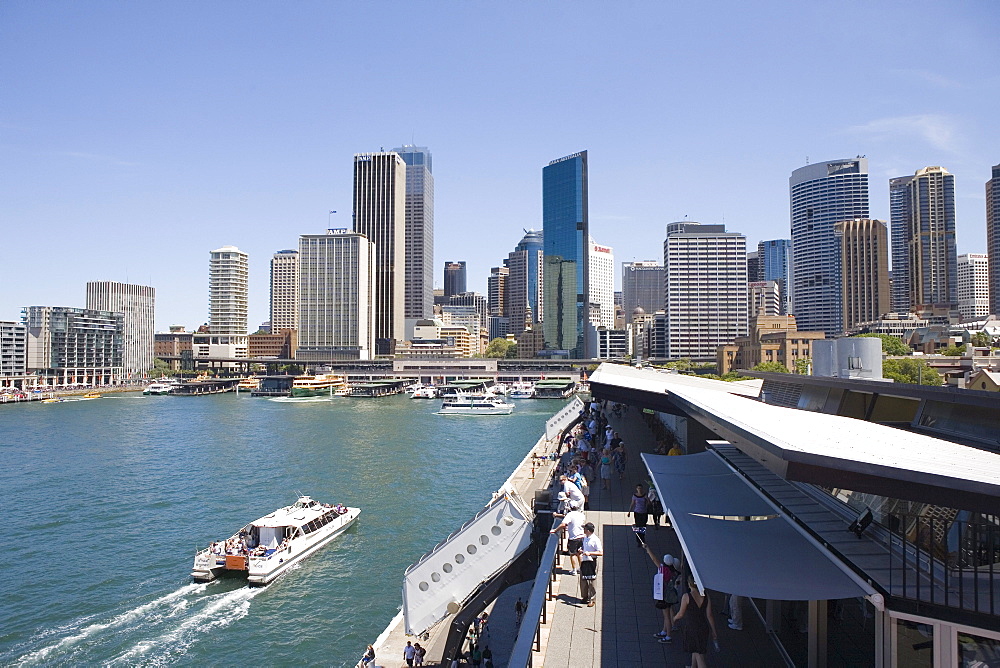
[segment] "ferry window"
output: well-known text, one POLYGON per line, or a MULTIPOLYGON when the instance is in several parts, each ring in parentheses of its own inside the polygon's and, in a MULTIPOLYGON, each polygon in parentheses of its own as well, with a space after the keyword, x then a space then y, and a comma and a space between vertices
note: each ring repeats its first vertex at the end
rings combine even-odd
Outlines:
POLYGON ((447 562, 443 564, 442 569, 445 573, 451 573, 453 569, 453 565, 447 562))
POLYGON ((441 581, 441 576, 440 574, 436 572, 432 572, 431 577, 432 581, 437 582, 441 581))
POLYGON ((455 557, 455 562, 459 564, 460 564, 464 563, 465 559, 464 555, 460 554, 456 554, 455 557))
POLYGON ((498 536, 500 535, 502 531, 500 527, 498 526, 493 526, 491 529, 491 533, 493 533, 493 535, 498 536))
POLYGON ((959 655, 959 666, 993 666, 1000 665, 1000 640, 982 637, 963 632, 957 634, 959 655))
POLYGON ((475 554, 477 551, 477 549, 475 545, 471 544, 467 546, 466 551, 471 555, 475 554))
POLYGON ((419 583, 418 588, 422 591, 426 591, 430 588, 428 583, 424 581, 419 583))
POLYGON ((479 541, 482 545, 485 545, 489 543, 489 537, 484 534, 480 536, 479 541))

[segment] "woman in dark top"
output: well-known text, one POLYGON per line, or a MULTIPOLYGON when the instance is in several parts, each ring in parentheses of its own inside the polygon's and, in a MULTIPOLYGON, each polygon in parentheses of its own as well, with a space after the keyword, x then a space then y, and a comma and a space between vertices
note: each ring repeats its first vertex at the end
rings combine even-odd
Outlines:
POLYGON ((692 578, 688 578, 688 590, 681 599, 679 612, 674 618, 675 625, 683 619, 682 632, 683 651, 692 653, 692 668, 707 668, 707 655, 709 639, 717 643, 717 636, 712 611, 711 603, 707 596, 700 594, 692 578))
POLYGON ((630 507, 627 515, 631 513, 634 517, 633 526, 637 543, 640 548, 644 547, 645 541, 646 526, 648 521, 649 501, 644 486, 640 484, 635 486, 635 491, 632 497, 630 507))

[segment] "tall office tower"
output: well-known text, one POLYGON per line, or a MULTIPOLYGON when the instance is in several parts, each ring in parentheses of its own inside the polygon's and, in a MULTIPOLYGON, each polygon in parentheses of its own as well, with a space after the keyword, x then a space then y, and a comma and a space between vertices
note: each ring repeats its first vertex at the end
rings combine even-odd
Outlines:
POLYGON ((898 313, 909 312, 911 305, 909 278, 910 202, 909 185, 914 176, 890 178, 889 184, 892 275, 892 290, 891 295, 892 311, 898 313))
POLYGON ((947 305, 953 308, 957 307, 957 254, 955 230, 954 176, 941 167, 934 166, 918 170, 909 184, 910 214, 909 262, 908 266, 911 306, 947 305))
POLYGON ((588 344, 589 288, 588 254, 589 226, 588 201, 588 165, 587 152, 583 151, 550 162, 543 170, 544 313, 543 327, 546 349, 566 350, 571 358, 580 358, 591 348, 588 344))
POLYGON ((209 289, 210 303, 209 324, 210 334, 246 335, 248 318, 248 255, 233 246, 225 246, 210 252, 210 282, 209 289))
POLYGON ((448 297, 446 304, 442 306, 442 310, 448 307, 472 307, 478 315, 483 326, 485 326, 487 316, 489 315, 488 301, 487 297, 475 292, 465 292, 448 297))
POLYGON ((503 266, 492 268, 487 281, 487 290, 488 310, 490 315, 500 317, 504 316, 505 312, 507 284, 507 280, 509 276, 509 268, 505 259, 503 266))
POLYGON ((155 291, 153 287, 106 281, 87 282, 86 289, 86 308, 90 310, 123 313, 123 359, 124 377, 131 379, 146 378, 153 365, 155 341, 154 313, 155 291))
POLYGON ((270 271, 270 312, 271 332, 276 334, 284 330, 298 330, 298 270, 299 265, 298 250, 282 250, 275 253, 271 260, 270 271))
POLYGON ((987 254, 970 254, 962 254, 957 257, 957 292, 959 312, 963 321, 970 321, 984 318, 990 314, 989 258, 987 254))
POLYGON ((377 354, 389 354, 393 348, 393 341, 402 341, 405 335, 404 308, 405 282, 405 230, 406 166, 402 158, 395 152, 358 154, 354 155, 353 231, 364 235, 375 246, 375 262, 374 269, 375 283, 373 325, 377 354))
POLYGON ((635 308, 640 306, 648 315, 662 309, 664 302, 664 268, 658 261, 638 261, 622 263, 622 305, 627 323, 632 323, 635 308))
POLYGON ((394 150, 406 164, 405 226, 405 240, 404 317, 409 319, 430 317, 433 313, 434 206, 434 181, 432 173, 432 156, 427 147, 405 145, 394 150))
POLYGON ((793 171, 789 181, 792 254, 792 288, 793 310, 800 331, 823 331, 830 337, 840 335, 843 325, 840 246, 834 231, 834 224, 841 221, 869 217, 868 176, 868 159, 859 157, 807 165, 793 171))
POLYGON ((741 233, 725 232, 725 225, 703 225, 693 222, 676 222, 668 225, 664 247, 666 338, 666 356, 674 358, 714 359, 719 345, 732 343, 737 337, 746 335, 748 322, 748 295, 746 239, 741 233))
POLYGON ((541 232, 533 230, 525 230, 525 235, 508 256, 506 263, 508 270, 505 314, 510 320, 511 333, 517 334, 524 329, 525 321, 529 315, 531 324, 537 324, 543 320, 544 289, 543 282, 544 269, 543 236, 541 232))
POLYGON ((364 235, 340 229, 317 235, 301 235, 299 241, 299 317, 297 359, 316 361, 355 359, 371 359, 375 348, 373 323, 375 315, 372 297, 376 291, 375 272, 377 249, 364 235))
POLYGON ((123 316, 121 312, 115 312, 67 307, 31 306, 22 310, 22 322, 27 332, 27 372, 36 376, 40 385, 96 385, 117 384, 123 376, 123 316))
MULTIPOLYGON (((780 298, 779 315, 785 315, 790 312, 792 299, 790 274, 791 270, 791 241, 787 239, 764 240, 758 243, 758 271, 756 281, 773 281, 777 283, 780 298)), ((751 278, 754 274, 748 274, 751 278)))
POLYGON ((444 267, 444 296, 448 297, 466 292, 467 290, 467 283, 466 262, 462 261, 454 262, 446 261, 444 267))
POLYGON ((761 281, 761 272, 760 255, 759 251, 747 252, 747 265, 748 281, 752 283, 761 281))
POLYGON ((842 294, 844 321, 842 326, 844 333, 853 330, 863 323, 874 322, 891 309, 888 268, 889 261, 888 232, 884 220, 856 219, 835 223, 835 231, 841 243, 840 249, 842 282, 842 294))
POLYGON ((596 244, 591 237, 589 243, 589 265, 590 281, 589 304, 598 306, 596 318, 591 320, 591 324, 597 327, 603 326, 608 329, 614 329, 615 317, 614 290, 614 263, 613 248, 596 244))
POLYGON ((1000 164, 992 166, 992 178, 986 182, 986 201, 987 253, 989 260, 990 313, 1000 316, 1000 164))

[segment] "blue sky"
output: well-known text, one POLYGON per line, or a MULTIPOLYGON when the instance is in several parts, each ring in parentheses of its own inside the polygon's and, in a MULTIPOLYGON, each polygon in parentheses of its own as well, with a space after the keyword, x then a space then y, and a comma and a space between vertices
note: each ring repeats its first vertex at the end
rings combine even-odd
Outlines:
POLYGON ((805 163, 865 154, 870 160, 872 216, 888 219, 887 179, 939 164, 956 174, 959 252, 985 252, 984 183, 1000 159, 1000 37, 1000 4, 994 1, 837 3, 509 2, 60 2, 4 0, 0 13, 0 320, 16 320, 26 304, 84 306, 86 280, 121 280, 157 288, 157 328, 207 321, 208 251, 232 243, 251 254, 251 328, 268 317, 268 265, 274 250, 296 247, 298 234, 322 232, 334 208, 333 226, 350 227, 352 154, 413 143, 430 147, 434 157, 436 220, 435 284, 441 285, 444 260, 467 260, 470 289, 485 290, 486 276, 519 241, 523 228, 541 227, 541 169, 549 160, 587 148, 590 155, 590 224, 595 241, 614 247, 616 262, 661 258, 665 224, 686 217, 745 233, 749 242, 789 236, 787 178, 805 163))

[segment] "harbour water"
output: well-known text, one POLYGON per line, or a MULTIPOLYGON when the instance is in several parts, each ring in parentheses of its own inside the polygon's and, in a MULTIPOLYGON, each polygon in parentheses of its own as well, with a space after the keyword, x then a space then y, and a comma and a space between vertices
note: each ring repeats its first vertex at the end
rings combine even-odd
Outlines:
POLYGON ((121 394, 96 400, 0 407, 0 502, 5 548, 0 567, 0 665, 202 665, 243 664, 352 666, 398 610, 403 569, 481 508, 538 439, 546 420, 564 404, 549 400, 518 401, 513 416, 436 416, 440 401, 414 401, 406 397, 285 402, 232 394, 193 398, 121 394), (227 536, 247 522, 295 500, 298 493, 363 508, 358 525, 267 588, 251 589, 238 579, 192 584, 189 575, 195 548, 227 536))

